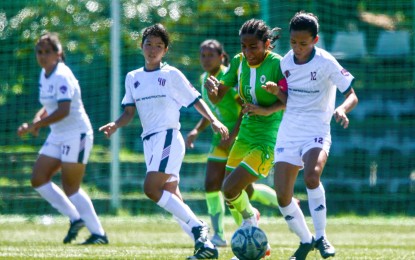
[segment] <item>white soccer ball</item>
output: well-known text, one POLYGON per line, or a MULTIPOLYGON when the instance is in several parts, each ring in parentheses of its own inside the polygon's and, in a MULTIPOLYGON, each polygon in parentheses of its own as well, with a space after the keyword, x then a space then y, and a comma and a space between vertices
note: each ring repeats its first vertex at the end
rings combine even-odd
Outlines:
POLYGON ((236 231, 233 235, 231 241, 231 246, 232 250, 236 257, 240 260, 259 260, 265 255, 267 248, 268 241, 266 235, 260 228, 252 226, 243 226, 236 230, 236 231))

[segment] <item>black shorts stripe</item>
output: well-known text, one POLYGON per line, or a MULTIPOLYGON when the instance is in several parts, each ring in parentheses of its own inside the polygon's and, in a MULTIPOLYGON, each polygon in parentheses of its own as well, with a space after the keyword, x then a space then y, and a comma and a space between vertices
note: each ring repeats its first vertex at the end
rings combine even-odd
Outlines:
POLYGON ((171 129, 167 130, 164 146, 162 154, 162 158, 164 158, 160 161, 159 172, 165 172, 169 157, 172 140, 173 129, 171 129))
POLYGON ((84 140, 86 136, 85 132, 84 134, 83 132, 80 137, 80 148, 78 156, 78 163, 83 163, 85 150, 85 140, 84 140))

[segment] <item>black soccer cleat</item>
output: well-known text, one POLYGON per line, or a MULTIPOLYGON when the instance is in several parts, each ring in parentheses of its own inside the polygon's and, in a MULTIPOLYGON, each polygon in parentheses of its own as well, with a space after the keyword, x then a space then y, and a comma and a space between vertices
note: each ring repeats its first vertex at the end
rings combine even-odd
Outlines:
POLYGON ((187 259, 187 260, 204 259, 218 259, 218 251, 216 247, 212 248, 206 247, 207 246, 203 246, 196 250, 195 249, 195 253, 193 256, 189 256, 187 259))
POLYGON ((87 240, 80 244, 83 245, 96 245, 107 244, 109 243, 108 239, 106 235, 100 236, 102 235, 92 234, 87 240))
POLYGON ((204 223, 200 226, 197 226, 192 228, 192 232, 194 236, 195 242, 195 255, 197 251, 197 250, 203 247, 203 246, 208 239, 208 235, 209 229, 207 225, 203 222, 204 223))
POLYGON ((75 240, 78 234, 79 230, 83 228, 85 225, 84 221, 81 219, 80 219, 73 222, 70 222, 70 226, 67 234, 63 241, 64 244, 71 243, 71 241, 75 240))
POLYGON ((315 246, 315 240, 313 236, 311 243, 300 243, 300 245, 293 255, 290 259, 293 260, 305 260, 309 252, 314 250, 315 246))
POLYGON ((315 248, 319 250, 322 257, 325 259, 329 257, 334 257, 335 255, 335 249, 325 237, 321 237, 321 238, 317 240, 315 244, 315 248))

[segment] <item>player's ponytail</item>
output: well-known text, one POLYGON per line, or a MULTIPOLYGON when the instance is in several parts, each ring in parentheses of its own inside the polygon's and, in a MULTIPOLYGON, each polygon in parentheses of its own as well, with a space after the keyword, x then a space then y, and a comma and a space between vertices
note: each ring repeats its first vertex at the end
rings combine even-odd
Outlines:
POLYGON ((274 49, 277 43, 277 41, 280 37, 280 33, 281 29, 282 28, 277 27, 273 28, 270 32, 270 44, 269 49, 274 49))

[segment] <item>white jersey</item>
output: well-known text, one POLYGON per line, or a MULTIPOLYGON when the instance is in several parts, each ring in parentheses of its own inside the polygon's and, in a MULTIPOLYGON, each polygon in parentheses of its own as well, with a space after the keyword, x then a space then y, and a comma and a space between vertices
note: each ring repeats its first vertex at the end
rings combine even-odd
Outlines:
POLYGON ((284 137, 312 136, 316 133, 330 133, 330 122, 335 108, 336 88, 342 93, 346 93, 349 89, 354 78, 348 71, 343 68, 331 54, 322 49, 315 47, 314 56, 311 60, 304 64, 296 64, 294 61, 294 54, 292 49, 284 56, 281 62, 281 70, 287 81, 288 87, 288 98, 286 108, 280 128, 279 132, 281 132, 281 128, 287 129, 284 133, 284 137))
POLYGON ((47 77, 43 68, 40 74, 39 91, 39 100, 40 102, 46 110, 48 115, 52 114, 53 112, 57 110, 59 102, 70 101, 70 113, 63 119, 50 125, 51 132, 51 136, 59 138, 63 137, 67 137, 71 135, 78 135, 81 133, 92 134, 93 130, 88 116, 86 113, 81 97, 81 91, 77 80, 68 66, 61 62, 57 64, 57 65, 54 71, 47 77))
POLYGON ((176 68, 164 63, 161 68, 153 71, 147 71, 143 68, 132 71, 127 74, 125 81, 125 95, 122 101, 123 106, 135 105, 138 112, 143 129, 141 136, 143 138, 151 134, 171 129, 175 129, 180 130, 180 110, 182 106, 187 107, 191 106, 200 97, 200 93, 195 89, 183 74, 176 68))

